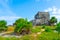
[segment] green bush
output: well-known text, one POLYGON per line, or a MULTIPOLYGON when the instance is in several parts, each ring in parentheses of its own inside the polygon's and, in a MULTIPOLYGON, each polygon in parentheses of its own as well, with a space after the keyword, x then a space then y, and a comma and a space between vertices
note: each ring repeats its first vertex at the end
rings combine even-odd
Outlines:
POLYGON ((46 26, 44 25, 42 25, 43 30, 46 26))
POLYGON ((7 25, 6 27, 7 23, 5 20, 0 20, 0 32, 8 30, 7 29, 7 25))
POLYGON ((32 25, 33 24, 26 19, 20 18, 21 19, 17 19, 15 23, 15 24, 16 25, 15 32, 19 33, 23 30, 21 29, 26 29, 28 31, 31 29, 32 25))
POLYGON ((51 32, 53 30, 49 27, 46 27, 45 30, 47 32, 51 32))

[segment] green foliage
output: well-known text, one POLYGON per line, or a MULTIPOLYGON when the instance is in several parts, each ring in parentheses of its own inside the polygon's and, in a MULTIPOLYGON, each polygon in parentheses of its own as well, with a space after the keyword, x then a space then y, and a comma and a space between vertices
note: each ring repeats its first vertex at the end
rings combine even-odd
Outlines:
POLYGON ((57 40, 58 39, 57 35, 59 34, 52 32, 43 32, 42 34, 37 36, 38 40, 57 40))
POLYGON ((0 28, 2 26, 3 27, 7 25, 7 22, 4 20, 0 20, 0 28))
MULTIPOLYGON (((33 31, 32 34, 28 34, 28 35, 21 36, 20 38, 16 38, 16 37, 0 37, 0 40, 57 40, 60 39, 60 33, 58 38, 58 34, 56 32, 54 32, 51 30, 51 32, 50 31, 47 32, 45 31, 40 34, 37 34, 36 32, 39 32, 41 28, 41 27, 38 27, 36 26, 36 27, 31 29, 33 31), (36 36, 34 36, 35 34, 36 36), (35 31, 37 31, 35 32, 35 31), (33 30, 34 30, 34 31, 33 30)), ((47 26, 45 28, 52 28, 47 26)))
POLYGON ((21 32, 23 30, 21 29, 25 29, 24 28, 28 30, 29 29, 32 27, 32 23, 28 21, 26 20, 28 19, 19 18, 21 19, 17 19, 15 23, 16 25, 15 32, 21 32))
POLYGON ((19 38, 13 37, 0 37, 0 40, 58 40, 58 36, 57 38, 58 34, 57 33, 51 32, 43 32, 42 34, 35 36, 34 35, 32 36, 31 34, 27 35, 25 35, 19 38))
POLYGON ((60 40, 59 37, 60 39, 59 33, 60 35, 60 22, 58 23, 57 24, 56 31, 58 31, 58 40, 60 40))
POLYGON ((5 20, 0 20, 0 31, 6 30, 7 29, 7 25, 6 27, 7 23, 5 20))
POLYGON ((54 17, 53 16, 50 20, 51 23, 56 23, 57 21, 58 20, 54 17))
POLYGON ((60 31, 60 21, 57 25, 56 29, 59 33, 60 31))
POLYGON ((53 30, 49 27, 45 27, 45 31, 47 32, 51 32, 53 30))
POLYGON ((43 30, 46 26, 44 25, 42 25, 43 30))
POLYGON ((56 24, 57 22, 57 18, 53 17, 51 17, 50 22, 53 26, 55 22, 56 24))

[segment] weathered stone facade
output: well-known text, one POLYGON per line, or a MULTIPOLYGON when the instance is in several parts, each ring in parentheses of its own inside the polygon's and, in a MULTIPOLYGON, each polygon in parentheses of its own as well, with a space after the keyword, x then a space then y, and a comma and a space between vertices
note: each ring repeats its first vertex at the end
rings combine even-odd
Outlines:
POLYGON ((50 19, 50 17, 49 12, 39 12, 35 15, 35 19, 31 21, 33 24, 33 25, 37 25, 48 24, 48 22, 50 19))

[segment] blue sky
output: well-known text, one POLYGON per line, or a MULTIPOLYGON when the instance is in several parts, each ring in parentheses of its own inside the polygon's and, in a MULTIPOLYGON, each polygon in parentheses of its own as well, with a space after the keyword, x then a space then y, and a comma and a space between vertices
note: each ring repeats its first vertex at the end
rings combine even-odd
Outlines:
POLYGON ((0 0, 0 20, 6 20, 8 24, 10 24, 14 23, 16 19, 21 18, 28 18, 26 19, 30 20, 34 19, 34 15, 39 11, 45 12, 43 11, 48 12, 50 13, 50 17, 55 16, 58 20, 59 22, 60 20, 60 0, 0 0))

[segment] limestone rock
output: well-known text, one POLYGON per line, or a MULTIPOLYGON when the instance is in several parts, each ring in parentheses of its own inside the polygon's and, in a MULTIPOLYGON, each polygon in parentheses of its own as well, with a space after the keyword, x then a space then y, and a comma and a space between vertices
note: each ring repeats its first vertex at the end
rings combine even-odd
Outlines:
POLYGON ((50 19, 50 17, 49 12, 39 12, 35 15, 35 19, 31 21, 33 24, 34 25, 39 25, 44 24, 48 24, 48 23, 50 19))

